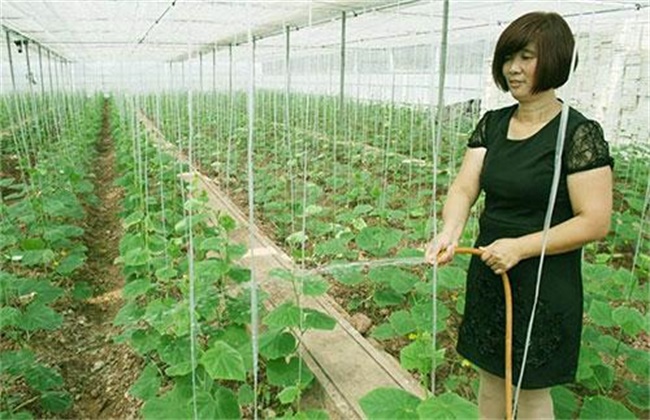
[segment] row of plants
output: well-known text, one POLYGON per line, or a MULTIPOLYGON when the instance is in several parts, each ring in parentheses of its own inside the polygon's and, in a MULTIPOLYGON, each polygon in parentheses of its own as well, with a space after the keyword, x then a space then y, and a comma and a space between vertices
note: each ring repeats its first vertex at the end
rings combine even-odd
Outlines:
MULTIPOLYGON (((432 184, 431 139, 433 135, 429 112, 423 109, 382 104, 351 104, 346 107, 348 124, 345 141, 338 137, 337 101, 329 97, 291 96, 288 125, 284 124, 283 99, 283 95, 264 92, 256 100, 255 138, 256 202, 274 229, 273 235, 281 242, 293 234, 292 240, 304 235, 313 239, 307 243, 307 258, 317 257, 313 245, 334 233, 329 227, 332 218, 349 226, 359 213, 376 215, 385 223, 398 228, 415 238, 428 234, 432 184), (299 231, 297 221, 305 212, 309 217, 306 233, 299 231), (408 210, 403 207, 404 197, 409 197, 408 210), (306 200, 301 195, 307 189, 306 200)), ((196 160, 234 195, 242 195, 246 187, 246 147, 248 134, 245 96, 206 96, 194 101, 192 109, 196 160)), ((641 241, 641 249, 635 250, 639 231, 634 225, 642 216, 648 168, 645 164, 648 152, 647 144, 640 143, 613 148, 616 159, 617 213, 614 221, 617 250, 609 250, 615 260, 635 251, 641 256, 648 255, 650 245, 641 241)), ((474 106, 458 105, 445 113, 456 117, 445 121, 439 155, 438 191, 442 194, 455 172, 464 151, 464 144, 478 116, 474 106)), ((185 148, 187 143, 187 104, 184 96, 150 97, 146 105, 166 134, 185 148)), ((640 277, 648 274, 647 258, 639 257, 640 277)))
MULTIPOLYGON (((98 98, 78 100, 75 118, 58 116, 45 110, 30 117, 10 112, 16 108, 3 107, 3 119, 12 121, 2 138, 2 171, 0 175, 0 302, 0 389, 0 418, 23 418, 65 412, 73 401, 64 386, 64 379, 57 369, 43 362, 40 355, 32 349, 32 343, 46 332, 58 329, 63 321, 62 304, 85 294, 88 285, 74 284, 74 274, 85 264, 87 248, 83 243, 85 208, 98 203, 93 191, 91 163, 95 155, 95 143, 101 123, 98 98), (47 129, 56 126, 56 130, 47 129)), ((27 109, 35 109, 52 98, 19 98, 27 109)), ((5 98, 5 106, 19 99, 5 98)))
MULTIPOLYGON (((273 236, 279 241, 300 242, 300 237, 308 237, 305 263, 314 264, 341 253, 325 245, 316 249, 315 244, 339 235, 345 230, 360 230, 368 218, 382 221, 384 225, 405 231, 409 239, 420 242, 427 233, 432 195, 431 182, 432 163, 425 157, 431 155, 431 128, 424 113, 412 108, 393 108, 383 105, 365 105, 359 113, 367 117, 373 110, 379 117, 360 119, 355 123, 364 129, 348 130, 347 140, 332 133, 330 127, 336 123, 336 101, 323 98, 298 97, 293 100, 290 115, 304 116, 288 127, 265 107, 282 102, 269 94, 260 96, 256 109, 254 159, 256 184, 255 199, 266 220, 271 223, 273 236), (299 218, 308 215, 305 232, 299 229, 299 218), (410 201, 409 209, 403 207, 405 196, 410 201), (405 141, 405 132, 411 133, 405 141)), ((246 128, 245 97, 236 96, 232 114, 221 115, 197 106, 193 111, 195 127, 194 133, 197 161, 233 195, 244 196, 246 185, 245 155, 248 132, 246 128), (219 124, 237 128, 225 132, 219 124)), ((186 105, 182 98, 168 97, 153 103, 152 116, 162 115, 160 123, 168 138, 181 139, 181 145, 186 145, 186 105)), ((439 173, 440 185, 445 187, 452 170, 446 169, 439 173)), ((466 138, 468 132, 452 133, 454 137, 466 138)), ((440 167, 450 164, 451 159, 441 159, 440 167)), ((454 151, 456 161, 460 155, 458 151, 454 151)), ((445 147, 443 155, 452 151, 445 147)))
MULTIPOLYGON (((129 392, 144 402, 141 413, 144 418, 237 418, 247 417, 328 418, 322 410, 301 410, 300 398, 314 381, 314 377, 298 354, 300 338, 307 329, 332 330, 336 321, 315 310, 301 308, 296 300, 290 300, 271 310, 265 308, 266 297, 260 290, 258 302, 251 303, 253 287, 250 270, 237 262, 246 253, 246 247, 232 242, 229 235, 237 227, 230 216, 214 212, 207 206, 207 196, 197 188, 196 182, 178 176, 189 171, 188 164, 179 164, 178 157, 163 152, 158 139, 141 126, 134 126, 132 102, 123 101, 119 113, 115 109, 113 135, 116 141, 118 166, 121 177, 115 182, 125 190, 121 216, 124 229, 118 261, 123 267, 125 282, 123 293, 125 303, 113 321, 124 330, 115 340, 128 343, 144 360, 144 368, 129 392), (260 322, 259 332, 252 327, 251 310, 258 310, 260 322)), ((310 296, 325 293, 327 286, 323 279, 299 280, 281 271, 275 274, 310 296)))
MULTIPOLYGON (((350 228, 362 226, 366 217, 374 217, 384 224, 404 231, 407 237, 417 241, 428 236, 431 227, 428 223, 431 204, 431 161, 416 165, 384 150, 371 154, 364 149, 368 144, 353 139, 373 140, 375 121, 390 119, 386 115, 390 109, 385 105, 377 105, 376 111, 382 118, 367 119, 371 127, 351 135, 348 148, 354 153, 344 153, 339 162, 332 162, 332 138, 303 128, 312 125, 309 112, 300 124, 289 126, 290 133, 278 133, 274 119, 270 123, 260 117, 256 119, 255 133, 256 203, 274 229, 273 235, 280 241, 296 242, 307 236, 307 264, 318 264, 324 245, 318 251, 314 245, 342 232, 333 224, 350 228), (332 175, 336 167, 349 178, 349 184, 337 181, 332 175), (297 230, 302 215, 308 216, 305 232, 297 230), (408 210, 403 207, 404 196, 409 198, 408 210)), ((642 143, 613 147, 616 163, 616 213, 613 220, 614 236, 607 251, 618 264, 630 268, 632 253, 637 255, 637 272, 642 279, 649 274, 648 258, 650 247, 646 241, 639 241, 638 223, 642 220, 648 174, 646 162, 649 147, 642 143)), ((197 159, 204 169, 212 174, 235 195, 245 193, 246 183, 244 160, 247 137, 245 114, 230 118, 197 106, 193 110, 197 148, 197 159), (212 129, 219 121, 228 125, 239 124, 233 139, 212 129), (224 169, 227 165, 234 174, 224 179, 224 169)), ((443 193, 452 173, 445 165, 457 165, 463 152, 462 144, 470 133, 472 125, 468 122, 474 114, 470 114, 460 121, 452 121, 443 133, 456 129, 455 134, 444 137, 440 149, 439 192, 443 193), (455 138, 460 145, 444 147, 455 138), (444 155, 453 150, 456 156, 444 155)), ((173 127, 167 134, 185 144, 187 138, 183 128, 187 123, 184 98, 165 97, 155 103, 169 105, 155 110, 164 127, 173 127), (166 116, 164 110, 177 112, 166 116)), ((431 138, 430 124, 408 125, 393 133, 396 148, 401 144, 415 147, 410 138, 398 135, 413 128, 419 137, 431 138), (429 129, 423 137, 420 132, 429 129)), ((268 106, 282 102, 268 98, 267 93, 256 103, 268 106)), ((418 118, 404 116, 401 121, 425 121, 427 113, 421 110, 418 118)), ((595 255, 605 253, 598 250, 587 254, 587 261, 596 262, 595 255)), ((336 106, 336 101, 330 99, 329 107, 322 105, 327 111, 317 112, 315 118, 336 106)), ((256 115, 274 115, 283 113, 261 109, 256 115)), ((291 103, 305 106, 306 98, 298 96, 291 103)), ((220 101, 219 97, 196 102, 204 105, 220 101)), ((417 113, 411 108, 405 108, 404 115, 417 113)), ((233 104, 234 112, 246 112, 233 104)), ((314 103, 325 103, 323 98, 315 98, 314 103)))
MULTIPOLYGON (((431 235, 432 170, 430 113, 426 110, 382 104, 347 104, 345 127, 341 128, 336 99, 292 95, 287 120, 283 95, 264 92, 256 96, 254 129, 255 201, 261 225, 301 263, 314 267, 357 261, 368 261, 359 268, 335 270, 331 279, 351 297, 346 303, 348 311, 370 313, 377 324, 371 336, 397 346, 395 353, 404 367, 414 372, 425 382, 431 372, 431 297, 430 270, 421 266, 409 267, 373 265, 374 260, 421 257, 424 244, 431 235)), ((647 143, 611 147, 616 161, 616 200, 612 234, 605 240, 585 248, 586 328, 577 385, 555 389, 553 393, 559 417, 588 416, 595 411, 624 416, 643 413, 650 403, 646 387, 650 360, 643 346, 648 334, 648 287, 650 244, 647 231, 642 229, 649 171, 647 164, 650 153, 647 143)), ((208 95, 194 102, 192 123, 198 163, 236 197, 246 195, 245 157, 248 133, 245 96, 208 95)), ((464 281, 467 259, 459 258, 455 265, 440 271, 437 336, 441 349, 455 341, 455 329, 462 314, 464 281)), ((438 190, 442 195, 458 164, 477 115, 460 107, 447 109, 439 157, 438 190)), ((476 385, 473 370, 452 352, 438 351, 442 363, 437 363, 438 393, 453 392, 468 401, 476 401, 476 385)), ((147 101, 150 114, 156 116, 162 129, 183 147, 187 144, 187 103, 185 97, 169 95, 147 101)), ((476 218, 474 213, 462 242, 470 245, 475 234, 476 218)))
POLYGON ((71 94, 64 92, 57 92, 44 95, 40 94, 13 94, 3 95, 0 105, 0 136, 3 142, 12 143, 14 147, 24 152, 38 148, 41 142, 60 137, 63 130, 69 130, 74 127, 75 131, 82 129, 78 125, 82 119, 78 113, 85 114, 87 98, 82 95, 71 94))
MULTIPOLYGON (((358 151, 354 153, 354 167, 361 160, 368 168, 351 180, 357 186, 347 191, 348 197, 330 194, 336 187, 335 183, 327 184, 330 161, 327 157, 331 149, 331 142, 326 142, 316 133, 302 131, 296 134, 296 142, 301 150, 306 147, 319 149, 299 157, 289 157, 281 145, 269 143, 268 138, 256 143, 256 163, 260 160, 255 176, 258 187, 255 194, 266 223, 272 223, 273 235, 289 247, 288 251, 299 261, 311 264, 325 263, 335 260, 356 260, 360 258, 378 258, 391 256, 404 257, 421 256, 421 252, 408 246, 396 255, 392 251, 397 244, 423 242, 427 219, 426 205, 431 192, 421 187, 420 197, 421 207, 413 210, 408 214, 401 209, 400 191, 395 188, 395 202, 383 210, 375 207, 382 194, 381 178, 383 159, 382 153, 364 154, 364 145, 356 145, 358 151), (296 171, 304 164, 297 159, 309 159, 309 180, 305 183, 298 175, 295 190, 304 191, 306 198, 305 203, 297 202, 291 203, 287 194, 287 181, 286 166, 292 164, 289 159, 295 160, 296 171), (306 219, 306 228, 304 232, 294 230, 298 226, 303 215, 306 219), (411 221, 410 235, 405 234, 402 220, 411 221), (358 201, 351 211, 345 211, 345 201, 358 201), (377 223, 382 215, 384 219, 384 227, 377 223), (372 187, 373 180, 377 185, 372 187)), ((368 310, 367 303, 372 303, 374 298, 383 309, 404 301, 401 295, 393 291, 388 282, 384 282, 376 287, 371 287, 371 299, 356 303, 355 310, 368 310)), ((413 363, 427 363, 426 341, 423 337, 416 345, 406 351, 412 354, 421 353, 413 363)), ((423 328, 431 326, 430 307, 423 301, 418 307, 423 328)), ((413 172, 420 177, 420 186, 429 176, 431 167, 415 166, 413 172)), ((401 293, 407 293, 417 282, 417 276, 410 276, 399 289, 401 293)), ((430 417, 442 408, 427 403, 426 415, 430 417)), ((401 166, 404 156, 389 156, 391 165, 401 166)), ((458 405, 464 410, 476 409, 472 403, 458 405)), ((208 144, 200 147, 214 150, 215 145, 208 144)), ((348 164, 341 164, 342 171, 348 169, 348 164)), ((239 168, 236 172, 245 174, 245 168, 239 168)), ((245 135, 243 131, 240 146, 244 144, 245 135)), ((460 398, 449 396, 450 400, 457 402, 460 398)), ((231 190, 234 194, 238 194, 238 186, 231 190)), ((201 139, 205 139, 200 131, 196 135, 201 139)), ((428 296, 425 286, 422 295, 428 296)), ((368 407, 377 406, 371 402, 368 407)), ((407 184, 405 177, 400 180, 407 184)), ((242 155, 246 152, 239 150, 242 155)))

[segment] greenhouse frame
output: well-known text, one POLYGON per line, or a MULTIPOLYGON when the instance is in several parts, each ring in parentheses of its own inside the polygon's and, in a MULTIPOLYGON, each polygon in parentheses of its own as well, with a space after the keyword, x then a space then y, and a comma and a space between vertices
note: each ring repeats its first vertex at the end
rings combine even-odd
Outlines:
MULTIPOLYGON (((553 415, 559 419, 649 418, 650 405, 650 1, 616 0, 229 0, 1 0, 0 5, 0 335, 0 418, 295 419, 403 419, 480 418, 479 368, 454 350, 466 308, 466 283, 475 243, 487 202, 482 192, 469 212, 452 262, 431 265, 424 252, 442 230, 445 204, 485 114, 518 102, 494 82, 492 64, 499 35, 522 15, 537 11, 557 13, 568 23, 576 43, 568 81, 556 90, 562 108, 553 171, 560 176, 569 108, 598 123, 613 159, 613 204, 607 236, 581 244, 583 318, 576 381, 550 387, 553 415)), ((524 345, 515 340, 525 358, 506 385, 506 418, 517 418, 529 346, 546 326, 534 324, 534 308, 524 345)), ((537 281, 541 275, 557 192, 550 191, 537 281)))

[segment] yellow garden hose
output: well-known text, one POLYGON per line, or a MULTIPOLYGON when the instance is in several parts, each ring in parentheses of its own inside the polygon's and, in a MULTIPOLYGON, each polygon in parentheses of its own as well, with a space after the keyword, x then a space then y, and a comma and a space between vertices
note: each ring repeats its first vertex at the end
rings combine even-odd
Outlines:
MULTIPOLYGON (((512 295, 508 275, 504 272, 501 276, 504 290, 506 318, 505 349, 505 387, 506 419, 509 420, 513 419, 512 406, 512 323, 513 319, 512 310, 512 295)), ((475 248, 463 247, 459 247, 455 249, 455 253, 464 254, 471 254, 481 256, 483 251, 475 248)))

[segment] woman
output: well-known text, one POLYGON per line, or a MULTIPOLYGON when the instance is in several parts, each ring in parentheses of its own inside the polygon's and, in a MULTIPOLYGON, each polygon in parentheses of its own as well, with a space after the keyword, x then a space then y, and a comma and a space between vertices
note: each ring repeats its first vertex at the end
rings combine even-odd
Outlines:
MULTIPOLYGON (((512 287, 514 312, 513 341, 513 382, 519 378, 530 314, 535 298, 536 278, 542 250, 543 225, 553 176, 556 139, 560 125, 562 104, 554 92, 568 80, 574 47, 574 39, 568 24, 556 13, 534 12, 522 16, 510 24, 500 36, 495 49, 492 71, 495 82, 502 90, 510 92, 518 104, 489 112, 482 117, 470 138, 461 168, 449 191, 442 213, 443 227, 427 248, 426 260, 432 263, 445 264, 451 260, 472 206, 481 191, 485 191, 485 207, 480 219, 480 233, 475 245, 483 251, 481 257, 473 257, 468 270, 464 318, 460 327, 457 351, 478 367, 480 372, 479 411, 481 418, 503 418, 505 414, 504 389, 504 343, 505 326, 504 300, 500 274, 508 271, 512 287)), ((546 248, 539 297, 518 407, 518 418, 553 418, 553 408, 549 387, 573 381, 576 374, 580 342, 583 304, 581 272, 581 246, 604 237, 609 229, 612 201, 612 161, 600 125, 569 108, 559 187, 546 248)))

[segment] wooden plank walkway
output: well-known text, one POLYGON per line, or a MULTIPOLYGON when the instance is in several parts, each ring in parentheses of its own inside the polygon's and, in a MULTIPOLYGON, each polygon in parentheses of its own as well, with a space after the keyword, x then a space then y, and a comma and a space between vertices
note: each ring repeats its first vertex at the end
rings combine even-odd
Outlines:
MULTIPOLYGON (((301 296, 301 306, 319 310, 334 318, 338 322, 333 331, 309 331, 303 335, 301 352, 305 361, 325 391, 338 413, 333 416, 345 419, 365 418, 358 401, 363 396, 377 387, 397 387, 424 398, 424 390, 410 374, 402 368, 392 356, 376 348, 364 337, 353 328, 347 320, 348 316, 329 295, 315 297, 301 296)), ((273 307, 285 302, 294 295, 286 281, 274 279, 268 274, 273 268, 280 268, 294 270, 298 269, 287 254, 254 225, 251 244, 248 218, 218 187, 212 180, 193 169, 194 173, 184 175, 197 178, 199 188, 206 191, 210 206, 217 211, 228 214, 237 222, 237 229, 230 234, 234 242, 248 244, 249 251, 240 262, 243 266, 253 266, 255 277, 261 288, 269 294, 269 303, 273 307)), ((164 140, 150 121, 145 116, 139 115, 144 124, 164 140)), ((173 146, 166 142, 165 149, 169 152, 173 146)))

